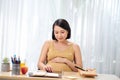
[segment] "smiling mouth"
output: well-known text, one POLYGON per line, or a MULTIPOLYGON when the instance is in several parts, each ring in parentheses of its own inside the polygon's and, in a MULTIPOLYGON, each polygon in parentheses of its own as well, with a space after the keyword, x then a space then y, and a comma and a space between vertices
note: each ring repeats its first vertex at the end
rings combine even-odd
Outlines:
POLYGON ((59 38, 57 39, 62 40, 64 38, 59 38))

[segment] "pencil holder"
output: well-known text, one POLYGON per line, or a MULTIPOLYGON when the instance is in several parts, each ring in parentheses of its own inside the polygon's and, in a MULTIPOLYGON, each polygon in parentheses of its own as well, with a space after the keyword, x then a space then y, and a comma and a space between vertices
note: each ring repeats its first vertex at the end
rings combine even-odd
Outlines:
POLYGON ((12 64, 12 75, 20 75, 20 64, 12 64))

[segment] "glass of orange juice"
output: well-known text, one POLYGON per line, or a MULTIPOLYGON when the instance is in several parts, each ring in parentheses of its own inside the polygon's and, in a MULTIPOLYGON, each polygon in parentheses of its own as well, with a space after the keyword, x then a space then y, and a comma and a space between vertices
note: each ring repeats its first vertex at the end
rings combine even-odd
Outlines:
POLYGON ((23 74, 22 70, 24 66, 25 67, 26 67, 26 63, 25 60, 21 60, 20 67, 20 74, 23 74))

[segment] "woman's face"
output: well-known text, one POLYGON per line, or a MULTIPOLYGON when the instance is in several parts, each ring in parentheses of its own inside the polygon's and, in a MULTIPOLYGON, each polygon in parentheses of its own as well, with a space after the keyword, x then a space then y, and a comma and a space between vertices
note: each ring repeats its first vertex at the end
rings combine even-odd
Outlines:
POLYGON ((61 42, 66 40, 68 33, 68 31, 56 25, 54 27, 54 34, 56 39, 61 42))

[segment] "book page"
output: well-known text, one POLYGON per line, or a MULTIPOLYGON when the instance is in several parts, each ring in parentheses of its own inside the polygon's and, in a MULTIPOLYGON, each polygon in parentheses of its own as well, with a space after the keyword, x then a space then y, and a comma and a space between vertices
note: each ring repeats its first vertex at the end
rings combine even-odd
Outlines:
POLYGON ((56 73, 50 73, 45 71, 39 70, 40 71, 33 72, 29 72, 29 76, 32 77, 53 77, 57 78, 60 77, 60 74, 56 73))
POLYGON ((45 76, 46 72, 44 71, 38 71, 36 72, 32 72, 32 75, 35 76, 45 76))
POLYGON ((50 77, 59 77, 61 76, 57 73, 46 73, 45 76, 50 77))

